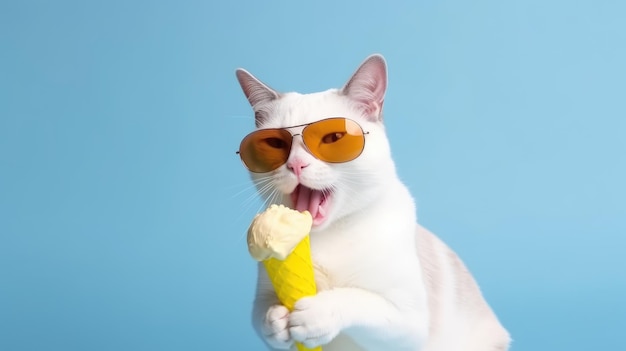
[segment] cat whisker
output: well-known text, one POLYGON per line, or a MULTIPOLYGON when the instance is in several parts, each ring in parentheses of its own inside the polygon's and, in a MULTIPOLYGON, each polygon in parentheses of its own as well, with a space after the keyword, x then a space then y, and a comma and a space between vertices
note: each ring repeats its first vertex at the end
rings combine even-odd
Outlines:
MULTIPOLYGON (((257 197, 266 198, 261 203, 257 209, 255 213, 259 213, 269 206, 269 204, 276 203, 276 200, 280 197, 280 193, 277 189, 272 187, 271 184, 265 186, 259 190, 259 195, 261 195, 257 197), (266 194, 268 196, 262 196, 266 194)), ((239 242, 248 234, 244 232, 236 241, 239 242)))
POLYGON ((252 180, 252 184, 254 184, 258 182, 259 181, 264 181, 271 180, 271 177, 263 177, 265 178, 255 179, 249 179, 243 182, 231 184, 226 186, 227 191, 228 190, 241 187, 244 186, 244 187, 248 187, 252 180))
POLYGON ((262 197, 269 192, 273 192, 273 184, 270 178, 255 181, 254 184, 241 191, 234 196, 238 196, 242 194, 247 190, 252 190, 251 194, 241 201, 243 209, 242 210, 237 217, 237 221, 240 221, 245 214, 249 213, 256 200, 264 198, 262 197))
MULTIPOLYGON (((261 184, 251 184, 253 185, 249 185, 237 192, 230 196, 233 198, 240 196, 249 191, 256 193, 256 188, 261 184)), ((254 195, 256 195, 255 193, 254 195)))
POLYGON ((357 189, 360 189, 362 185, 361 183, 350 181, 345 181, 342 180, 333 185, 334 189, 339 189, 353 201, 358 202, 361 197, 362 197, 362 193, 357 189), (355 186, 349 186, 350 184, 355 186))
MULTIPOLYGON (((271 177, 267 176, 262 178, 256 179, 252 179, 252 183, 246 182, 248 183, 238 185, 237 187, 239 187, 243 186, 244 188, 236 193, 232 195, 232 197, 236 197, 240 195, 244 192, 250 189, 257 190, 253 188, 261 187, 260 186, 262 185, 272 181, 271 177)), ((229 188, 234 188, 235 186, 234 185, 229 188)))

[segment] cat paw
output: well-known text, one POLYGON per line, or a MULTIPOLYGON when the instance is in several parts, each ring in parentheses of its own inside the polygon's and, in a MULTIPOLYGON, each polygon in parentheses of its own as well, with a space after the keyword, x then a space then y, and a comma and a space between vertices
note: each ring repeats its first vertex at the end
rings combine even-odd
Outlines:
POLYGON ((286 307, 282 305, 274 305, 269 308, 265 316, 262 326, 261 331, 267 343, 274 349, 286 350, 290 349, 293 343, 288 327, 288 322, 290 313, 286 307))
POLYGON ((315 296, 303 298, 296 302, 295 306, 289 317, 289 331, 293 340, 300 342, 310 349, 319 346, 327 344, 339 334, 342 328, 342 319, 338 309, 331 295, 321 293, 315 296))

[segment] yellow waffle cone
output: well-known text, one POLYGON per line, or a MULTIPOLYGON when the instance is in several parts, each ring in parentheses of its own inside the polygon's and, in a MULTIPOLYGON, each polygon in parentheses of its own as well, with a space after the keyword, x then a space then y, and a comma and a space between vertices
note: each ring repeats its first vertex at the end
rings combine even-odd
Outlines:
MULTIPOLYGON (((302 297, 315 295, 317 291, 314 276, 313 264, 310 252, 310 244, 308 234, 283 261, 272 258, 263 261, 264 265, 278 297, 279 301, 291 311, 294 307, 295 303, 302 297)), ((321 347, 310 349, 299 343, 296 344, 298 351, 322 351, 321 347)))

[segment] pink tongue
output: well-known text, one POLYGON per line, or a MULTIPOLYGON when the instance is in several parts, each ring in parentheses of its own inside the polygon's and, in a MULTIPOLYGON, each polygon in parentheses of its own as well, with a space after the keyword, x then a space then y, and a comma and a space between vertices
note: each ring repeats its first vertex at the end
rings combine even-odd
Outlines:
POLYGON ((317 190, 313 190, 301 185, 296 189, 297 193, 296 195, 297 201, 295 205, 297 210, 302 212, 306 210, 310 212, 311 215, 314 219, 318 215, 321 202, 323 198, 322 196, 322 192, 317 190))

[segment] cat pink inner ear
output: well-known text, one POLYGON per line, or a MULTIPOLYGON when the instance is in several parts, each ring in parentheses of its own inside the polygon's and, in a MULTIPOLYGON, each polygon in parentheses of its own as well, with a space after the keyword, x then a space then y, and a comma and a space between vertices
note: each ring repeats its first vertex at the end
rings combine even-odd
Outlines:
POLYGON ((367 58, 359 67, 346 84, 342 90, 344 94, 360 104, 368 117, 373 117, 379 119, 382 117, 382 109, 387 83, 387 71, 385 59, 381 55, 375 54, 367 58))
POLYGON ((245 95, 253 109, 259 104, 264 102, 268 102, 277 98, 278 98, 279 94, 245 70, 240 68, 236 70, 236 76, 245 95))

